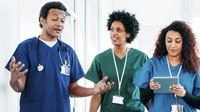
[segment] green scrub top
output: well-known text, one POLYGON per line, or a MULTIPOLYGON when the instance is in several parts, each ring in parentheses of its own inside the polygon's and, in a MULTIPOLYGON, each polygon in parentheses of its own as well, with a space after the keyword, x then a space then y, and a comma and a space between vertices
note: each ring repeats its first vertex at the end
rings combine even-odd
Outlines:
MULTIPOLYGON (((114 95, 118 95, 118 81, 112 53, 112 49, 109 49, 97 55, 93 61, 89 69, 86 74, 85 78, 95 83, 96 83, 102 79, 103 77, 108 76, 108 78, 107 82, 114 82, 114 87, 110 90, 101 95, 101 103, 100 112, 144 112, 144 106, 141 102, 140 99, 140 95, 139 88, 135 85, 132 83, 135 78, 136 75, 144 63, 148 58, 146 54, 138 50, 131 48, 128 53, 127 60, 126 69, 125 67, 124 75, 121 86, 120 94, 123 98, 124 96, 123 104, 116 104, 112 103, 113 97, 114 95)), ((124 65, 125 60, 125 56, 121 59, 117 56, 115 55, 116 62, 119 74, 119 78, 121 79, 121 77, 124 65)))

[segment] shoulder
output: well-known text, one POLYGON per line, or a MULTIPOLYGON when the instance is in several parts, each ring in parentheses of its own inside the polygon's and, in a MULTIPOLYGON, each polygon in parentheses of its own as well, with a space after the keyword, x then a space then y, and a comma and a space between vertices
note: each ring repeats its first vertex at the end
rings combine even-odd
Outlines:
POLYGON ((27 39, 21 42, 18 46, 20 48, 26 48, 30 46, 36 46, 37 42, 37 37, 34 37, 27 39))
POLYGON ((158 58, 160 57, 154 56, 156 57, 153 57, 148 60, 147 59, 147 63, 149 63, 155 65, 165 63, 165 56, 158 58))
POLYGON ((112 56, 112 48, 111 50, 110 48, 102 52, 95 56, 95 58, 105 58, 109 56, 112 56))
POLYGON ((131 47, 129 52, 130 54, 129 55, 140 58, 148 59, 148 58, 147 54, 137 49, 132 48, 131 47))
POLYGON ((147 56, 145 52, 144 54, 144 52, 137 49, 131 48, 130 47, 130 52, 131 50, 134 55, 147 56))
POLYGON ((65 47, 65 49, 66 47, 68 51, 74 53, 75 52, 73 48, 68 44, 60 40, 59 41, 61 42, 61 46, 65 47))

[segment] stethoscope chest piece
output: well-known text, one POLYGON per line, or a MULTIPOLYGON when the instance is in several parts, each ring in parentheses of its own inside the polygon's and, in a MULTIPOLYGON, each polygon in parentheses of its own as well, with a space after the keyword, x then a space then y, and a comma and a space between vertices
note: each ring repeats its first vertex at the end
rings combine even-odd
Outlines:
POLYGON ((44 69, 43 65, 39 64, 37 67, 37 69, 38 71, 42 71, 44 69))

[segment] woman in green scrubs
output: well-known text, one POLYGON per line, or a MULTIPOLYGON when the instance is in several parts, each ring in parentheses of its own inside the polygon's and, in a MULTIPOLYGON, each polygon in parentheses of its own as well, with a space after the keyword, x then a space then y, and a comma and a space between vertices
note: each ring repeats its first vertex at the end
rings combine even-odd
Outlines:
POLYGON ((133 81, 137 73, 147 59, 147 55, 140 51, 133 48, 128 48, 126 44, 129 43, 129 44, 135 39, 137 34, 139 30, 139 24, 134 15, 128 12, 124 11, 115 11, 110 14, 107 24, 107 27, 110 32, 111 41, 115 48, 111 48, 97 55, 94 59, 85 77, 87 79, 95 83, 95 84, 105 76, 108 76, 108 82, 114 82, 114 86, 111 90, 104 93, 105 94, 99 94, 91 97, 91 101, 90 108, 90 112, 97 112, 100 105, 100 112, 144 112, 144 106, 140 100, 139 91, 138 87, 132 84, 133 81))

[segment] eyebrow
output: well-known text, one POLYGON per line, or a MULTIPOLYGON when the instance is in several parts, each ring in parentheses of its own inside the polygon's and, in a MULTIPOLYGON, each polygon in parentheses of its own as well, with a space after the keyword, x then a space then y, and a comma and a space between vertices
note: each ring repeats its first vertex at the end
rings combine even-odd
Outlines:
MULTIPOLYGON (((52 16, 58 16, 58 14, 52 14, 52 16)), ((63 17, 66 18, 65 14, 63 17)))
MULTIPOLYGON (((181 39, 181 37, 177 37, 174 39, 181 39)), ((172 39, 171 37, 167 37, 167 38, 172 39)))

